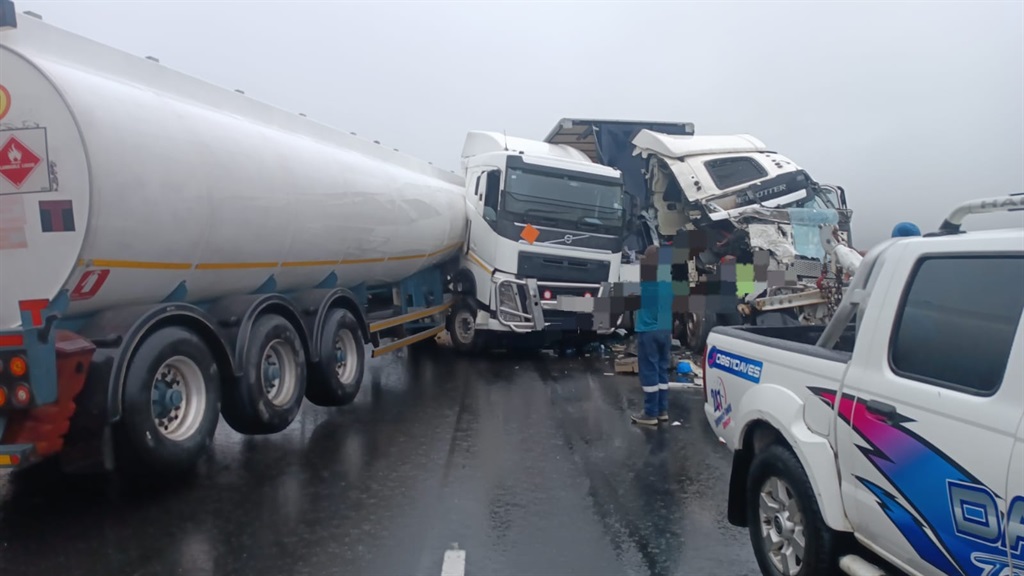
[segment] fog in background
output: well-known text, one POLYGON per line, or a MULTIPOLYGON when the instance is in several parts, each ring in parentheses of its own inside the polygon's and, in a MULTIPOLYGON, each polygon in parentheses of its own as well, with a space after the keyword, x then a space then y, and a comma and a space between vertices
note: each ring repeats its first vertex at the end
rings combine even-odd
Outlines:
MULTIPOLYGON (((820 181, 844 186, 853 209, 856 247, 865 248, 886 237, 896 221, 911 220, 932 230, 956 203, 972 198, 1024 191, 1024 2, 899 3, 695 2, 371 2, 16 1, 17 9, 38 12, 48 22, 137 55, 159 57, 161 64, 368 138, 457 171, 464 134, 471 129, 504 130, 511 135, 542 139, 562 116, 695 122, 697 134, 750 133, 797 162, 820 181)), ((1024 224, 1024 214, 969 218, 968 229, 1024 224)))

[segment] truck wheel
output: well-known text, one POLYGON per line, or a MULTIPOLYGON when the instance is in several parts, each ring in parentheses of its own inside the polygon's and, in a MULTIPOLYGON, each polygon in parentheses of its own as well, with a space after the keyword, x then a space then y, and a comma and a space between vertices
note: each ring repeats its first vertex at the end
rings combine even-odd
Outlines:
POLYGON ((320 349, 319 360, 311 365, 310 380, 306 390, 306 399, 319 406, 341 406, 351 403, 356 397, 360 389, 365 367, 364 344, 359 323, 350 311, 342 309, 332 309, 327 313, 320 337, 320 349))
POLYGON ((134 352, 126 373, 122 419, 118 426, 117 447, 126 457, 118 459, 127 469, 162 474, 174 474, 190 471, 209 447, 217 426, 221 392, 219 371, 214 357, 203 341, 191 331, 178 327, 168 327, 160 330, 145 339, 134 352))
POLYGON ((266 314, 259 317, 253 324, 248 336, 242 368, 243 373, 236 386, 225 391, 223 413, 226 422, 237 432, 245 434, 272 434, 283 430, 289 426, 296 416, 301 405, 306 386, 306 356, 300 336, 290 322, 275 314, 266 314))
POLYGON ((699 352, 703 350, 710 332, 715 323, 715 315, 688 313, 685 318, 686 338, 688 348, 692 351, 699 352))
POLYGON ((747 486, 747 508, 749 533, 757 561, 763 574, 777 576, 801 576, 838 574, 834 532, 824 523, 811 485, 796 455, 785 447, 777 444, 768 447, 756 455, 751 465, 747 486))
POLYGON ((481 346, 482 336, 475 326, 476 313, 473 307, 464 300, 460 299, 454 306, 449 318, 448 328, 453 346, 459 352, 468 353, 477 351, 481 346))

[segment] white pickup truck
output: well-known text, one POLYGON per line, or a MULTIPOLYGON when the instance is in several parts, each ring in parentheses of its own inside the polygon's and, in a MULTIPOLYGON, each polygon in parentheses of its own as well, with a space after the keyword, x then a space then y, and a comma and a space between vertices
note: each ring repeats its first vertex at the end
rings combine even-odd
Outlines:
POLYGON ((842 572, 853 575, 883 574, 892 567, 912 575, 1022 576, 1024 570, 1024 229, 962 233, 960 223, 967 214, 1024 209, 1024 194, 973 201, 957 208, 935 233, 922 237, 891 239, 871 250, 863 259, 832 321, 826 326, 766 327, 716 327, 710 334, 704 356, 705 413, 713 430, 734 454, 727 515, 732 524, 748 528, 758 563, 764 575, 804 576, 842 572))

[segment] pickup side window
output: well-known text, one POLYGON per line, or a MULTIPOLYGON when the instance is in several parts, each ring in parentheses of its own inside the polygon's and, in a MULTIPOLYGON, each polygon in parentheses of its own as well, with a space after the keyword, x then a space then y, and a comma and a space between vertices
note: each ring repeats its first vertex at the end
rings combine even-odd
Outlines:
POLYGON ((724 190, 745 184, 767 176, 767 172, 762 165, 753 158, 742 156, 738 157, 722 158, 706 161, 704 164, 716 186, 720 190, 724 190))
POLYGON ((918 261, 903 296, 890 340, 889 364, 892 370, 899 376, 980 396, 992 396, 1001 385, 1024 305, 1024 256, 973 256, 925 257, 918 261))

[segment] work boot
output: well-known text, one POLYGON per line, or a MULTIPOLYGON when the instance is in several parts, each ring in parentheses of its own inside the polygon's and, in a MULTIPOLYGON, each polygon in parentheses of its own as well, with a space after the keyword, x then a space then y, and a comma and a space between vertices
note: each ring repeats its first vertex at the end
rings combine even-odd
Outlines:
POLYGON ((643 412, 631 415, 631 418, 634 423, 642 425, 657 426, 658 422, 657 418, 646 414, 643 412))
POLYGON ((666 412, 661 412, 658 416, 658 421, 662 422, 666 422, 669 420, 668 413, 666 412))

